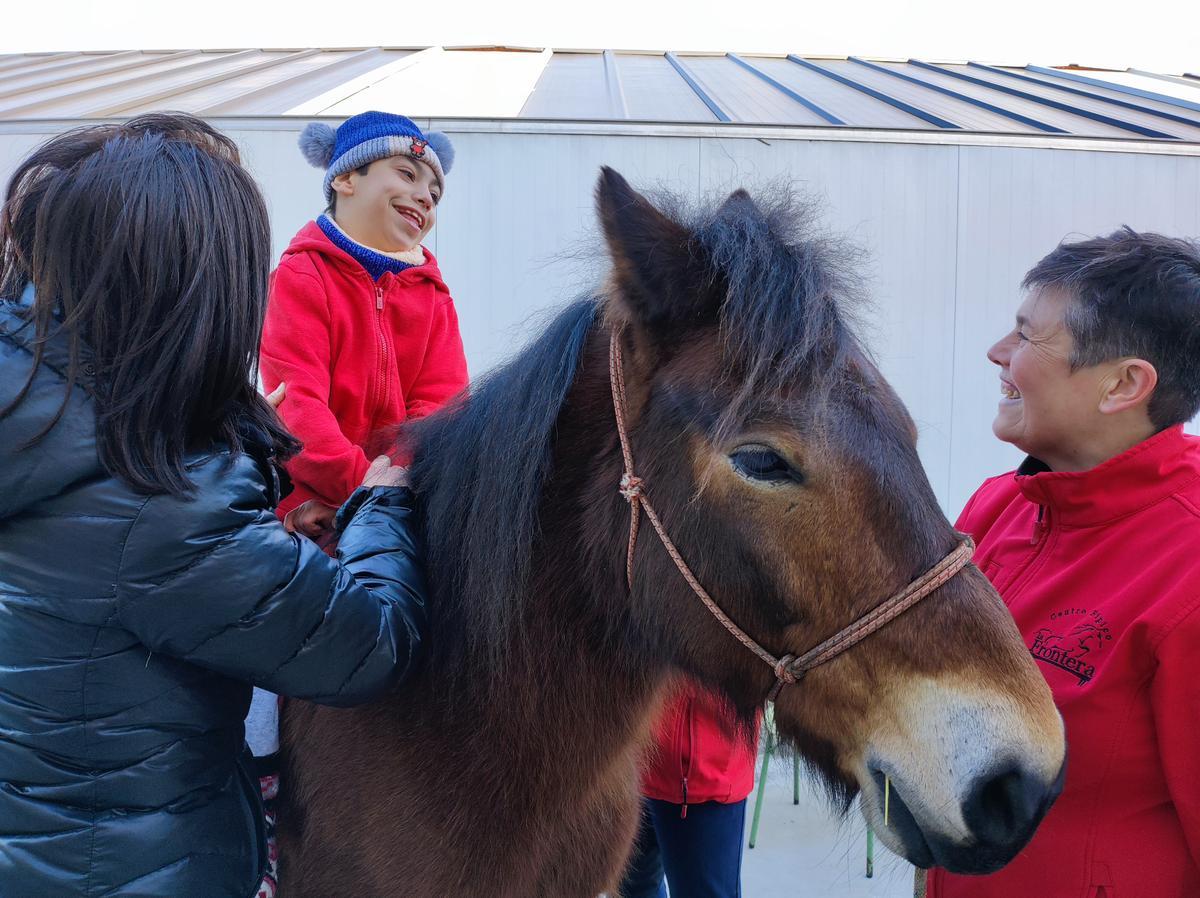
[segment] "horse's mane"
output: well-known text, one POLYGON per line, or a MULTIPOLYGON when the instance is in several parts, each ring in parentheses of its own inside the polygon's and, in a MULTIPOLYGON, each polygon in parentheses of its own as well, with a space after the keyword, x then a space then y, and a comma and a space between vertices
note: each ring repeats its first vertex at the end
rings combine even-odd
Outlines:
MULTIPOLYGON (((480 657, 499 673, 510 651, 520 643, 532 549, 539 533, 538 506, 549 471, 555 426, 576 374, 579 358, 603 300, 589 297, 567 306, 521 353, 474 383, 467 397, 450 409, 405 429, 416 452, 412 473, 428 537, 427 562, 435 604, 433 642, 442 669, 465 674, 480 657)), ((707 266, 707 282, 721 293, 722 371, 737 373, 735 399, 723 418, 727 424, 748 411, 755 397, 776 395, 782 387, 835 371, 848 347, 857 345, 844 317, 844 298, 852 293, 845 246, 813 236, 811 207, 783 190, 768 208, 757 206, 745 198, 691 214, 679 204, 656 196, 656 202, 693 231, 699 251, 692 264, 707 266)))
POLYGON ((538 527, 537 507, 550 468, 553 432, 567 393, 575 378, 579 357, 600 306, 597 299, 582 299, 566 307, 518 356, 473 383, 467 396, 457 406, 414 425, 406 431, 417 452, 411 472, 427 536, 426 562, 435 604, 433 644, 450 670, 466 672, 468 654, 483 658, 499 671, 523 610, 522 597, 538 527), (445 622, 450 631, 439 634, 437 621, 445 622))

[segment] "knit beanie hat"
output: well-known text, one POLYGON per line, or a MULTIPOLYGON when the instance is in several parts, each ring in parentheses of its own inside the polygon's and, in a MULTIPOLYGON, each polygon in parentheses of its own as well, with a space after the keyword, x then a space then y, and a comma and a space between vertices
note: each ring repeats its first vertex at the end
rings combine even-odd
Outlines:
POLYGON ((449 138, 443 133, 435 132, 425 135, 408 117, 377 111, 368 111, 347 119, 336 130, 324 123, 311 123, 304 128, 299 140, 300 149, 309 163, 316 167, 326 169, 323 185, 326 201, 333 201, 332 180, 340 174, 358 169, 376 160, 402 155, 424 162, 434 171, 439 187, 445 191, 444 179, 453 164, 454 150, 449 138))

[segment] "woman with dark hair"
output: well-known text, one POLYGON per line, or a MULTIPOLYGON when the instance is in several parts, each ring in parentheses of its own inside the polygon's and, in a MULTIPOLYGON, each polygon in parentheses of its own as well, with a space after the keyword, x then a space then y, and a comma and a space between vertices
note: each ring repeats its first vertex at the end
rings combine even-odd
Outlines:
POLYGON ((277 466, 298 448, 254 386, 270 259, 266 205, 231 141, 196 118, 150 114, 123 124, 83 128, 53 138, 17 167, 0 212, 0 446, 0 893, 7 896, 250 896, 257 890, 267 860, 258 785, 244 750, 242 725, 253 683, 286 695, 345 706, 379 694, 412 669, 424 624, 424 588, 404 471, 379 459, 339 516, 341 537, 336 559, 282 527, 272 511, 285 488, 277 466))

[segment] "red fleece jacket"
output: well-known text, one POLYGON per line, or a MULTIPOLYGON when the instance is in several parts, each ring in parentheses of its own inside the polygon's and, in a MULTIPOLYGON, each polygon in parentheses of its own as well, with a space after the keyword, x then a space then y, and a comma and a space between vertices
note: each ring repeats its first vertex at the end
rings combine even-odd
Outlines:
POLYGON ((1173 427, 1086 473, 1055 473, 1030 459, 1018 472, 987 481, 969 502, 957 524, 977 541, 976 563, 1003 596, 1051 689, 1065 723, 1069 755, 1064 791, 1029 844, 1007 868, 987 877, 963 877, 933 869, 929 876, 928 898, 1194 898, 1200 895, 1200 440, 1173 427))
POLYGON ((723 702, 698 685, 688 684, 666 706, 655 732, 655 743, 646 761, 642 776, 642 792, 648 797, 686 806, 711 801, 724 804, 736 803, 746 798, 753 789, 757 741, 749 742, 738 733, 732 713, 723 702))
POLYGON ((431 414, 467 385, 467 367, 454 304, 433 256, 426 250, 424 264, 373 280, 359 262, 331 242, 313 221, 296 234, 273 275, 261 351, 261 374, 268 392, 285 381, 288 392, 279 412, 288 429, 304 443, 303 451, 287 465, 296 489, 279 507, 280 516, 311 497, 337 507, 360 485, 369 464, 365 450, 373 439, 406 420, 431 414))

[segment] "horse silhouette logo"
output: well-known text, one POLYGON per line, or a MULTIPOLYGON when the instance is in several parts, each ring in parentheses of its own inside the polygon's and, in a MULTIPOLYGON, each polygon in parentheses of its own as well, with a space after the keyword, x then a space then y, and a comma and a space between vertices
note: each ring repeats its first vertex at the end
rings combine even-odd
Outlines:
POLYGON ((1064 634, 1059 634, 1049 627, 1042 627, 1036 632, 1030 651, 1035 658, 1059 668, 1077 677, 1081 686, 1090 681, 1095 673, 1095 665, 1086 658, 1094 651, 1101 649, 1105 641, 1112 638, 1107 629, 1090 622, 1081 622, 1064 634))

